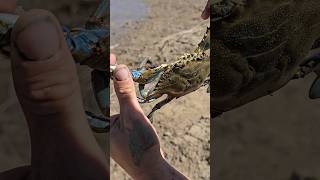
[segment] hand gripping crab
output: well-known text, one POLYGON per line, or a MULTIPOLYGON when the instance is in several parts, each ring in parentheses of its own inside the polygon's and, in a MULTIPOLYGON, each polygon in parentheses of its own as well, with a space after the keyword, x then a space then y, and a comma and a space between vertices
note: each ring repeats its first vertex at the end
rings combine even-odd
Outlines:
MULTIPOLYGON (((97 132, 107 132, 109 127, 109 120, 106 118, 109 117, 109 78, 107 72, 107 68, 108 64, 107 61, 109 57, 109 30, 107 26, 108 22, 108 13, 107 15, 108 4, 107 0, 102 0, 97 10, 88 20, 84 28, 75 28, 70 30, 66 27, 64 27, 65 38, 68 46, 76 62, 82 65, 86 65, 94 69, 92 72, 92 83, 96 99, 100 109, 105 117, 99 117, 88 111, 86 112, 89 123, 93 130, 97 132)), ((4 52, 8 53, 11 51, 6 48, 10 44, 9 40, 11 30, 18 18, 18 15, 6 14, 0 14, 0 45, 4 52)))
MULTIPOLYGON (((210 66, 210 57, 204 52, 210 48, 210 29, 208 28, 203 38, 196 49, 193 53, 184 54, 182 57, 178 57, 176 61, 170 64, 163 64, 157 67, 149 68, 146 67, 146 61, 143 62, 137 70, 130 71, 133 78, 133 80, 139 84, 139 93, 141 97, 139 97, 139 103, 148 103, 153 101, 159 98, 165 94, 168 96, 157 104, 156 104, 150 113, 149 112, 148 118, 152 120, 153 113, 174 99, 181 97, 194 91, 198 89, 202 86, 209 84, 210 66)), ((111 73, 115 67, 111 65, 111 73)))
POLYGON ((212 92, 213 117, 217 116, 222 113, 238 107, 261 97, 272 93, 287 84, 290 80, 303 77, 312 72, 316 72, 318 76, 311 87, 309 94, 310 98, 320 98, 320 45, 319 41, 320 27, 320 5, 319 0, 286 0, 270 1, 256 0, 252 1, 246 0, 213 0, 212 7, 213 38, 212 40, 214 52, 212 56, 214 60, 213 67, 212 81, 213 85, 212 92))

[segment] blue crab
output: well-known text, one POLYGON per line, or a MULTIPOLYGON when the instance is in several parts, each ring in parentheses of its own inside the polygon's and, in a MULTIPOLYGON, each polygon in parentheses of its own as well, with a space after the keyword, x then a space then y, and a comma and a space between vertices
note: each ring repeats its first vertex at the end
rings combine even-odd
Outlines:
POLYGON ((257 0, 253 1, 245 0, 212 0, 213 17, 211 21, 213 25, 213 37, 212 42, 214 51, 213 58, 214 59, 212 79, 213 86, 212 90, 213 118, 223 113, 248 103, 266 95, 271 94, 284 86, 292 79, 302 78, 311 73, 316 73, 317 77, 310 89, 309 93, 309 97, 313 99, 320 98, 320 37, 319 39, 320 27, 319 23, 320 17, 320 5, 318 0, 287 0, 267 1, 257 0))
POLYGON ((211 18, 215 21, 225 19, 228 17, 230 17, 240 11, 246 4, 246 1, 248 0, 212 0, 212 6, 211 4, 212 10, 212 14, 211 18))
MULTIPOLYGON (((83 28, 76 28, 70 29, 66 27, 63 27, 67 44, 76 62, 82 65, 86 65, 92 68, 92 84, 94 91, 95 98, 104 117, 96 115, 88 111, 86 111, 87 118, 90 125, 93 130, 100 133, 109 131, 109 90, 109 75, 107 72, 109 53, 109 41, 108 14, 108 0, 101 0, 100 4, 94 14, 89 19, 83 28)), ((4 53, 10 53, 10 49, 7 48, 10 43, 10 32, 18 17, 17 15, 7 14, 0 14, 0 46, 4 53)))
MULTIPOLYGON (((148 118, 152 121, 153 114, 158 110, 171 101, 176 98, 179 98, 196 90, 203 86, 208 85, 210 81, 209 77, 210 73, 210 59, 206 52, 210 47, 210 28, 208 28, 203 38, 193 53, 188 53, 181 56, 176 59, 176 61, 170 64, 163 64, 157 67, 147 68, 146 64, 148 60, 143 61, 139 68, 130 72, 133 78, 133 80, 139 84, 139 93, 141 97, 138 98, 140 103, 149 103, 161 97, 166 94, 168 96, 163 100, 161 101, 153 107, 152 111, 148 114, 148 118)), ((111 65, 111 73, 115 67, 111 65)))

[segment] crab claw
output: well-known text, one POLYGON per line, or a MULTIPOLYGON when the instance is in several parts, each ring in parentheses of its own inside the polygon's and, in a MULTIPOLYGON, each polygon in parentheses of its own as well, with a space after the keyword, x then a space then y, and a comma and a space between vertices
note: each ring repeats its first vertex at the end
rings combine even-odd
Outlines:
MULTIPOLYGON (((109 95, 109 86, 110 80, 107 76, 107 72, 102 71, 94 70, 91 75, 92 77, 92 84, 96 100, 98 104, 101 111, 105 117, 110 117, 109 110, 109 104, 110 100, 109 95)), ((110 121, 106 118, 95 115, 93 113, 86 111, 88 121, 89 121, 90 126, 95 132, 100 133, 108 132, 110 124, 110 121)))
POLYGON ((151 81, 146 84, 140 84, 138 85, 139 89, 139 93, 141 97, 139 98, 138 99, 139 103, 150 103, 158 99, 150 95, 154 90, 159 81, 160 77, 162 73, 161 73, 157 75, 148 81, 151 81))
POLYGON ((10 54, 10 33, 14 25, 19 17, 18 15, 6 14, 0 13, 0 44, 1 48, 0 48, 2 52, 6 54, 10 54))
POLYGON ((141 104, 150 103, 154 101, 156 100, 154 99, 148 100, 144 98, 140 97, 137 97, 138 102, 141 104))
POLYGON ((11 30, 11 29, 14 25, 19 17, 20 16, 16 15, 0 13, 0 19, 2 23, 0 25, 0 32, 1 34, 5 34, 9 31, 11 30))
POLYGON ((138 102, 141 103, 150 103, 154 101, 155 100, 156 100, 155 98, 151 99, 147 99, 147 97, 149 94, 150 90, 146 89, 145 88, 146 85, 142 84, 139 84, 139 93, 141 97, 138 97, 138 102))
POLYGON ((96 100, 102 113, 107 117, 109 117, 109 104, 110 100, 109 95, 109 88, 110 80, 107 76, 107 72, 95 70, 91 72, 92 80, 92 84, 96 100))
POLYGON ((148 58, 144 58, 141 62, 138 69, 139 71, 143 71, 146 70, 146 65, 149 63, 151 63, 151 57, 146 57, 148 58))
POLYGON ((88 111, 84 112, 86 113, 87 119, 92 130, 97 133, 104 133, 109 131, 110 129, 110 121, 109 119, 98 116, 88 111))
POLYGON ((210 40, 211 42, 210 35, 210 27, 207 27, 207 30, 203 38, 199 44, 198 45, 198 46, 195 51, 196 52, 198 53, 206 51, 210 49, 210 40))

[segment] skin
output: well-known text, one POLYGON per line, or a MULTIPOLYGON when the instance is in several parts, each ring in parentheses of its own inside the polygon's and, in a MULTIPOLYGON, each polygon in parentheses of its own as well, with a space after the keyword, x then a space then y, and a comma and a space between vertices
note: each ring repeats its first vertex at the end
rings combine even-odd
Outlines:
MULTIPOLYGON (((153 180, 162 179, 178 179, 188 179, 184 176, 167 162, 162 155, 160 145, 159 138, 154 128, 148 119, 144 114, 137 100, 133 81, 128 69, 125 65, 118 65, 114 73, 114 85, 120 106, 120 114, 111 117, 111 122, 112 126, 110 132, 110 155, 117 163, 125 169, 127 173, 135 179, 144 180, 155 179, 153 180)), ((111 64, 116 62, 115 56, 111 54, 111 64)))
POLYGON ((207 19, 210 17, 210 0, 208 0, 206 5, 202 13, 202 16, 201 14, 202 19, 206 20, 207 19))
MULTIPOLYGON (((12 72, 16 93, 26 118, 30 133, 32 153, 31 165, 10 170, 0 174, 0 180, 54 180, 75 179, 79 180, 86 179, 104 180, 109 179, 109 170, 107 158, 96 142, 85 118, 79 84, 74 61, 65 43, 59 23, 51 13, 41 10, 35 10, 22 14, 12 32, 12 57, 12 72)), ((128 68, 124 65, 118 65, 115 71, 114 87, 120 104, 120 114, 111 117, 112 126, 110 132, 110 155, 120 165, 135 179, 143 180, 155 179, 169 179, 180 180, 188 179, 168 163, 164 158, 161 151, 158 135, 143 112, 137 100, 132 78, 129 74, 128 68)), ((13 13, 16 6, 16 1, 0 0, 0 12, 13 13)), ((110 64, 116 64, 116 55, 110 55, 110 64)), ((203 18, 208 19, 206 12, 203 18)))
MULTIPOLYGON (((135 179, 148 180, 152 179, 155 180, 171 179, 176 180, 180 180, 189 179, 182 174, 168 163, 163 156, 160 145, 160 141, 155 129, 145 115, 138 103, 134 87, 134 83, 128 69, 125 65, 118 65, 114 73, 114 86, 120 105, 120 114, 111 117, 111 122, 112 126, 110 131, 110 155, 117 163, 125 169, 127 173, 135 179)), ((210 17, 210 9, 209 0, 201 16, 205 20, 210 17)), ((110 64, 116 64, 116 56, 112 54, 110 56, 110 64)))
POLYGON ((12 32, 11 56, 13 80, 17 95, 29 127, 32 152, 31 165, 27 167, 23 167, 11 170, 0 174, 0 179, 3 180, 9 179, 13 180, 28 179, 38 180, 42 179, 46 180, 67 179, 93 179, 102 180, 109 179, 109 169, 107 159, 105 155, 98 145, 86 120, 82 103, 78 78, 74 61, 65 43, 61 28, 57 20, 51 13, 41 10, 34 10, 22 14, 12 32))

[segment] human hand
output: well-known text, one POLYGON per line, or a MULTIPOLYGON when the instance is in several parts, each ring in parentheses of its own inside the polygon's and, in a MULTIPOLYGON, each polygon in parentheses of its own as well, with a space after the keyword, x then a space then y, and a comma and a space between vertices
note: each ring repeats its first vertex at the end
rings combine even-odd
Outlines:
POLYGON ((42 10, 34 10, 21 15, 12 31, 11 48, 12 72, 16 93, 26 118, 29 128, 31 140, 32 157, 30 167, 23 167, 8 171, 0 174, 0 179, 21 180, 27 179, 40 180, 72 179, 82 180, 92 179, 99 180, 104 180, 109 179, 108 164, 107 159, 103 152, 98 145, 92 133, 85 116, 75 64, 65 42, 64 37, 59 24, 55 17, 50 13, 42 10))
POLYGON ((202 13, 201 17, 205 20, 209 18, 210 16, 210 0, 208 0, 205 8, 202 13))
MULTIPOLYGON (((162 155, 161 151, 159 138, 154 128, 147 117, 144 114, 137 100, 136 93, 134 86, 134 83, 128 69, 125 65, 118 65, 114 73, 114 86, 120 106, 120 114, 111 117, 110 144, 110 155, 117 163, 125 169, 127 173, 135 179, 144 180, 155 179, 188 179, 167 163, 162 155)), ((115 55, 110 55, 110 64, 116 64, 116 59, 115 55)))

